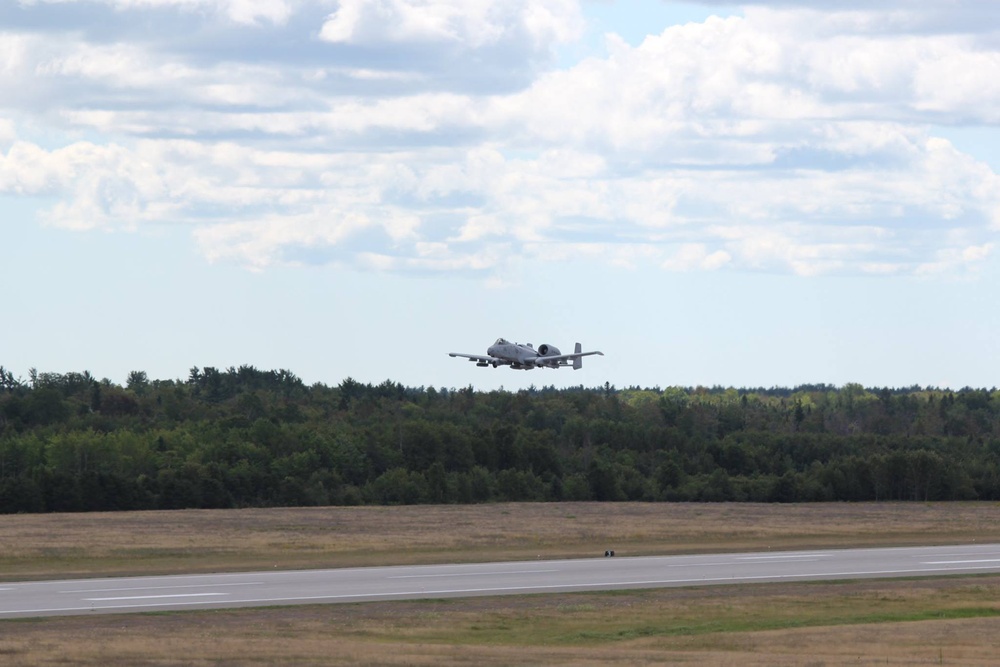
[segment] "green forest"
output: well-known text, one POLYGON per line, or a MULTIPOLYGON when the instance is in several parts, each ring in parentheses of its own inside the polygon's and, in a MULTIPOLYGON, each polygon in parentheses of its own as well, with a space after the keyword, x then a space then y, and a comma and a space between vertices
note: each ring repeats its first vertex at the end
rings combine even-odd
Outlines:
POLYGON ((818 385, 783 388, 533 388, 517 391, 408 387, 388 380, 375 386, 345 378, 338 386, 306 385, 293 372, 241 368, 192 368, 187 380, 150 380, 145 372, 133 370, 124 386, 83 373, 37 373, 22 380, 0 366, 0 513, 190 508, 584 500, 603 501, 735 501, 778 502, 1000 499, 1000 393, 996 389, 876 388, 818 385))

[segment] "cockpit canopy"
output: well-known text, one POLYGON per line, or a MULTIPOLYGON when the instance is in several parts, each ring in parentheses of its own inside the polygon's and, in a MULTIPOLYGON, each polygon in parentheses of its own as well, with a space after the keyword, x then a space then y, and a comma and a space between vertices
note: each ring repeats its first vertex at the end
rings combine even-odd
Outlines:
POLYGON ((503 345, 510 344, 504 338, 498 338, 494 345, 503 345))

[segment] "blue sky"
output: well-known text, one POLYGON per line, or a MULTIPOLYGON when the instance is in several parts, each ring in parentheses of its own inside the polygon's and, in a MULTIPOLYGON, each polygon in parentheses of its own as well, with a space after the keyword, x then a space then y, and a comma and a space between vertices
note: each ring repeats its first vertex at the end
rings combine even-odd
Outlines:
POLYGON ((754 3, 552 0, 36 0, 4 4, 0 14, 0 364, 16 373, 84 371, 122 383, 130 370, 144 370, 153 378, 186 378, 190 366, 288 368, 307 381, 335 385, 345 378, 440 387, 615 386, 791 386, 806 383, 993 387, 998 369, 997 248, 1000 205, 1000 8, 977 0, 754 3), (447 356, 450 351, 481 353, 496 337, 605 351, 578 371, 483 369, 447 356))

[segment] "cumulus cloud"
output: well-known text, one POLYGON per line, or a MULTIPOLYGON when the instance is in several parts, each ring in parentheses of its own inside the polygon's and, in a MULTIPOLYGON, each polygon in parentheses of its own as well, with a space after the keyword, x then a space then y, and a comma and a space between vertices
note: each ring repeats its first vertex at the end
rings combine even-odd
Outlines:
POLYGON ((323 24, 319 37, 327 41, 364 44, 426 42, 452 43, 475 49, 513 39, 518 40, 527 38, 533 48, 546 48, 549 44, 566 41, 579 36, 582 26, 576 4, 568 0, 378 0, 340 0, 337 8, 323 24))
POLYGON ((90 0, 86 3, 79 0, 18 0, 22 8, 30 8, 47 5, 63 6, 87 4, 107 7, 115 11, 173 9, 189 12, 216 14, 237 23, 252 24, 265 21, 274 24, 284 24, 292 13, 292 3, 287 0, 90 0))
POLYGON ((190 225, 204 256, 262 270, 277 264, 334 263, 376 270, 464 272, 497 277, 510 262, 579 260, 629 267, 652 265, 671 271, 759 270, 814 273, 924 274, 965 272, 989 260, 1000 224, 1000 176, 931 131, 936 124, 1000 125, 1000 46, 979 2, 873 3, 747 3, 742 15, 665 28, 634 47, 609 34, 605 51, 556 69, 553 50, 581 35, 582 10, 575 0, 93 0, 33 0, 0 9, 0 158, 0 194, 46 195, 54 201, 43 222, 72 229, 119 228, 165 223, 190 225), (958 15, 934 24, 951 7, 958 15))
POLYGON ((2 118, 0 118, 0 148, 9 146, 16 138, 16 132, 14 124, 11 120, 2 118))
POLYGON ((730 254, 723 250, 716 250, 711 253, 705 244, 697 243, 683 244, 683 245, 663 263, 663 268, 676 271, 688 271, 696 269, 714 270, 723 266, 731 260, 730 254))

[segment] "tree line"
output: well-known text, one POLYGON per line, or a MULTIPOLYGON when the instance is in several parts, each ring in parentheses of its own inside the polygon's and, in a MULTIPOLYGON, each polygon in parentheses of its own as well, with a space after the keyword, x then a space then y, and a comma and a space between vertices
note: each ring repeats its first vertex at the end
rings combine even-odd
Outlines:
POLYGON ((407 387, 389 380, 376 385, 345 379, 337 386, 305 385, 293 372, 241 368, 192 368, 187 380, 150 380, 144 371, 131 372, 124 386, 84 373, 31 373, 22 380, 0 366, 0 512, 94 511, 144 509, 581 500, 810 502, 824 501, 1000 499, 1000 392, 995 389, 867 388, 857 385, 806 385, 794 388, 574 387, 481 392, 470 388, 407 387))

